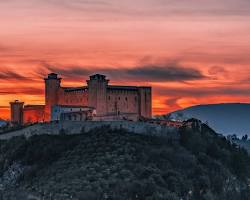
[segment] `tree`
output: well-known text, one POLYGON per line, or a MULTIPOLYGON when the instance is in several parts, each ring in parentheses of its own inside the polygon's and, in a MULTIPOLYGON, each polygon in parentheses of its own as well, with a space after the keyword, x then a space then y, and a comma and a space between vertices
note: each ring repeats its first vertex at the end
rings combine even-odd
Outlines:
POLYGON ((249 140, 248 139, 248 135, 247 134, 243 136, 242 135, 242 140, 245 141, 249 140))

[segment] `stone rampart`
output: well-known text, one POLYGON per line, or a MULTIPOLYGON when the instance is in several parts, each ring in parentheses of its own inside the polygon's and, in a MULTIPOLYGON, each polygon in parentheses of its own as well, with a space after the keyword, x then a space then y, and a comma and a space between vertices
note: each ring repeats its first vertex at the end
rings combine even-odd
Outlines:
POLYGON ((15 131, 0 135, 0 140, 6 140, 16 136, 24 136, 28 138, 33 135, 40 135, 44 134, 53 135, 57 135, 63 132, 66 134, 79 134, 83 132, 83 130, 87 132, 97 128, 104 128, 108 126, 112 129, 124 129, 132 133, 155 136, 164 137, 175 140, 179 139, 178 129, 174 127, 170 127, 163 125, 159 125, 142 122, 118 121, 96 121, 78 122, 66 121, 64 122, 56 122, 41 124, 36 124, 28 127, 21 130, 15 131))

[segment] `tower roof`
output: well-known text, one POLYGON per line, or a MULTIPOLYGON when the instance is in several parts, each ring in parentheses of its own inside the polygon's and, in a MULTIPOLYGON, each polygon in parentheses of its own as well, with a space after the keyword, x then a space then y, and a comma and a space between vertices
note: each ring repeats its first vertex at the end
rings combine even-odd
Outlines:
POLYGON ((46 80, 52 80, 50 79, 57 80, 61 80, 61 78, 58 78, 58 74, 54 73, 49 73, 51 74, 48 74, 47 78, 43 79, 46 80))
POLYGON ((90 80, 105 80, 106 78, 106 76, 101 74, 95 74, 90 76, 90 80))
POLYGON ((12 102, 9 103, 12 104, 23 104, 25 103, 18 100, 16 100, 12 102))
POLYGON ((50 73, 49 75, 48 73, 48 78, 53 79, 57 79, 58 75, 59 74, 54 73, 50 73))

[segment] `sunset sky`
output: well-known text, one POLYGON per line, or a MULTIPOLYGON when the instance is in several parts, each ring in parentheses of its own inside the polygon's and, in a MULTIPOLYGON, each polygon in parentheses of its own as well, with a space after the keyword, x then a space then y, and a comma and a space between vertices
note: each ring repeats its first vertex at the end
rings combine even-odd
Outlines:
POLYGON ((9 0, 0 2, 0 118, 9 118, 8 102, 17 99, 24 101, 28 104, 44 104, 44 86, 43 77, 49 72, 55 72, 64 78, 63 85, 68 86, 79 86, 86 84, 85 80, 93 73, 103 73, 108 76, 112 84, 138 85, 151 85, 153 89, 153 114, 165 113, 189 106, 199 104, 230 102, 250 102, 250 0, 129 0, 123 1, 111 0, 9 0))

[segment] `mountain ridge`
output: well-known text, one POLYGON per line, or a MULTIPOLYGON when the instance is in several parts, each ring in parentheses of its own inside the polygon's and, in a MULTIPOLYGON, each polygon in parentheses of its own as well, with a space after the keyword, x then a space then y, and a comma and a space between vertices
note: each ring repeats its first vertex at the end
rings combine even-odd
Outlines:
POLYGON ((193 106, 164 115, 165 118, 170 116, 173 120, 184 120, 190 118, 195 118, 199 119, 205 123, 207 123, 216 131, 222 134, 226 135, 235 134, 239 136, 242 136, 246 134, 250 135, 250 122, 249 124, 250 116, 250 104, 244 103, 222 103, 218 104, 202 104, 193 106))

